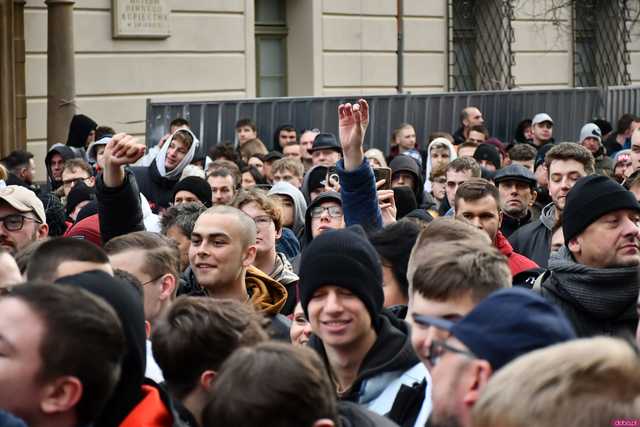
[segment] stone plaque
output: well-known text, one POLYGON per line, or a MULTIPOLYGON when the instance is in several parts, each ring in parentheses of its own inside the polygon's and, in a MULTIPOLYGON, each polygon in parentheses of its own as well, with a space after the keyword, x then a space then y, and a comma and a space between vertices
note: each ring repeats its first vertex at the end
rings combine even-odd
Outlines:
POLYGON ((113 0, 113 11, 112 15, 113 23, 113 38, 159 38, 163 39, 170 37, 170 28, 169 23, 170 11, 167 5, 167 0, 113 0))

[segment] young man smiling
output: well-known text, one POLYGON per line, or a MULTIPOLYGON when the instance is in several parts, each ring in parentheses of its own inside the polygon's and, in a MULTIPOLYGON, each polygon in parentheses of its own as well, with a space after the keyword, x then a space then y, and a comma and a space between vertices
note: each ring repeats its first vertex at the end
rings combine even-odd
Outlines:
POLYGON ((314 333, 308 344, 320 353, 335 381, 339 399, 355 402, 402 425, 423 425, 430 410, 430 398, 421 384, 428 376, 426 369, 419 361, 412 349, 407 325, 402 321, 383 311, 382 269, 377 254, 360 227, 323 233, 313 240, 303 253, 300 268, 300 293, 302 306, 314 333))

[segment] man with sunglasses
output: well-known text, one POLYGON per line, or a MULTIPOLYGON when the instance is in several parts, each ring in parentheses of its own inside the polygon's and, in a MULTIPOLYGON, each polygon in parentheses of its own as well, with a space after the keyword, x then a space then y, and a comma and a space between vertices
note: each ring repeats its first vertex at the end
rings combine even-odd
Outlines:
POLYGON ((14 256, 21 249, 34 241, 46 238, 48 235, 48 227, 44 208, 42 203, 34 192, 24 187, 14 185, 10 185, 0 190, 0 247, 5 249, 14 256))
POLYGON ((576 338, 575 333, 570 323, 558 308, 548 302, 542 297, 522 288, 511 288, 496 291, 481 302, 465 316, 456 322, 438 317, 415 315, 413 321, 420 325, 436 327, 445 333, 444 339, 432 341, 428 358, 433 382, 431 427, 471 426, 471 411, 487 383, 494 373, 515 358, 532 351, 576 338))

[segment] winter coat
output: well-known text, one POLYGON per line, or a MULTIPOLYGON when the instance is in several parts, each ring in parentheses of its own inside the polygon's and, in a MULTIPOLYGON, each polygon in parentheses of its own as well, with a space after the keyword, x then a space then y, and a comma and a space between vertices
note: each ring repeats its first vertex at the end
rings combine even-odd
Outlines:
MULTIPOLYGON (((407 324, 384 310, 380 315, 381 319, 376 341, 363 360, 356 379, 350 388, 339 399, 361 404, 377 414, 387 416, 400 425, 412 425, 417 418, 426 419, 431 409, 430 375, 423 364, 418 360, 412 348, 409 329, 407 324), (422 382, 426 380, 427 387, 423 387, 422 382), (395 417, 390 417, 390 413, 395 417)), ((319 353, 330 372, 330 367, 324 345, 318 337, 314 335, 307 344, 319 353)))
POLYGON ((499 230, 497 233, 495 245, 500 252, 507 257, 509 267, 513 277, 520 273, 527 270, 538 268, 537 264, 528 258, 518 253, 514 252, 506 237, 499 230))
POLYGON ((300 242, 293 231, 287 227, 282 227, 281 232, 281 237, 276 240, 276 251, 285 255, 288 260, 291 260, 300 254, 301 248, 300 242))
POLYGON ((539 219, 521 227, 509 237, 509 241, 514 251, 532 260, 541 267, 546 268, 549 260, 552 229, 555 223, 555 206, 551 203, 544 207, 539 219))
POLYGON ((173 406, 172 402, 167 393, 161 387, 149 380, 142 387, 142 395, 141 400, 118 426, 123 427, 189 427, 181 418, 173 406))
POLYGON ((298 285, 299 277, 294 272, 291 264, 285 255, 277 252, 274 270, 268 275, 274 280, 280 283, 286 288, 287 294, 287 298, 285 303, 280 311, 280 313, 286 316, 292 314, 296 304, 299 299, 298 292, 298 285))
POLYGON ((529 208, 525 216, 521 218, 517 218, 510 216, 504 212, 501 226, 500 231, 508 238, 516 231, 520 228, 536 220, 539 215, 536 215, 534 210, 529 208))
POLYGON ((593 268, 576 262, 567 247, 563 246, 559 251, 553 253, 549 261, 549 271, 538 292, 561 309, 570 321, 579 337, 589 337, 597 335, 609 335, 624 338, 632 342, 638 322, 636 307, 639 286, 637 267, 603 268, 593 268))
POLYGON ((108 242, 112 238, 132 232, 145 230, 145 226, 143 220, 143 212, 141 206, 140 196, 136 180, 132 172, 127 169, 124 180, 120 187, 112 188, 107 187, 104 183, 103 174, 99 174, 96 180, 96 196, 98 203, 98 210, 100 225, 100 229, 103 243, 108 242))
MULTIPOLYGON (((352 225, 359 224, 368 232, 377 230, 383 227, 382 219, 377 197, 377 192, 375 184, 375 177, 372 169, 369 165, 368 160, 365 158, 361 164, 356 170, 348 172, 344 169, 344 160, 339 160, 335 166, 339 176, 341 187, 340 191, 345 223, 347 227, 352 225)), ((409 157, 405 156, 398 156, 405 158, 417 166, 417 163, 409 157)), ((420 183, 419 189, 422 188, 419 174, 416 183, 420 183)))

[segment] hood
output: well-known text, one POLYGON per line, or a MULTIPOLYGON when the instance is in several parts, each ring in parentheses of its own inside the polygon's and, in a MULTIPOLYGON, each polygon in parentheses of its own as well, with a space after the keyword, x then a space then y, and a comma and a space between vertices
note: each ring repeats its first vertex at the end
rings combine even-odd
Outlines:
POLYGON ((405 155, 398 155, 390 162, 389 166, 392 172, 392 178, 395 173, 402 171, 410 173, 414 176, 416 184, 414 191, 418 205, 422 205, 422 196, 424 183, 422 178, 421 169, 417 162, 412 157, 405 155))
POLYGON ((452 143, 447 139, 443 137, 439 137, 430 142, 427 148, 427 158, 426 171, 424 181, 424 191, 430 194, 431 190, 431 183, 429 179, 430 174, 432 170, 431 147, 434 143, 443 144, 448 147, 450 156, 449 161, 451 162, 457 158, 457 153, 452 143))
POLYGON ((97 128, 97 124, 94 120, 87 116, 82 114, 78 114, 73 116, 70 124, 68 137, 66 145, 75 148, 86 148, 86 141, 89 134, 97 128))
POLYGON ((61 278, 55 282, 65 285, 82 288, 102 298, 113 307, 121 321, 125 334, 127 346, 127 353, 123 359, 122 374, 114 392, 98 419, 94 424, 97 427, 114 427, 119 425, 142 399, 141 391, 144 380, 146 364, 146 338, 144 313, 142 299, 132 286, 102 271, 92 271, 61 278))
POLYGON ((179 128, 167 138, 167 142, 162 147, 156 156, 155 161, 156 162, 155 166, 160 176, 170 180, 177 180, 181 175, 185 167, 190 164, 194 157, 200 141, 190 129, 186 128, 179 128), (170 144, 177 132, 187 132, 192 136, 193 140, 188 152, 178 165, 173 170, 169 171, 165 171, 165 163, 166 155, 170 145, 170 144))
MULTIPOLYGON (((376 341, 365 357, 361 365, 356 379, 347 395, 342 399, 353 401, 357 401, 361 383, 365 380, 384 373, 403 372, 420 362, 412 348, 409 328, 407 323, 397 318, 385 309, 380 313, 380 324, 376 341)), ((327 356, 322 341, 315 335, 311 335, 308 345, 319 353, 324 361, 327 362, 327 356)), ((379 390, 367 390, 366 394, 381 392, 387 384, 380 384, 384 386, 379 390)), ((365 400, 371 401, 376 396, 371 396, 365 400)))
POLYGON ((284 181, 281 181, 274 184, 267 194, 272 195, 274 194, 287 196, 292 199, 294 206, 294 223, 292 229, 296 235, 300 235, 305 225, 305 215, 307 208, 307 203, 302 192, 289 183, 284 181))
POLYGON ((270 276, 275 280, 286 287, 299 281, 299 277, 294 273, 293 268, 290 262, 287 258, 283 253, 277 253, 276 256, 275 268, 270 276))
POLYGON ((307 208, 305 215, 305 225, 303 239, 302 243, 305 245, 311 242, 313 239, 311 227, 311 211, 314 207, 318 206, 322 203, 328 201, 334 201, 338 203, 342 206, 342 201, 341 194, 337 192, 333 191, 329 191, 320 194, 307 208))
POLYGON ((319 168, 324 168, 325 172, 325 176, 326 174, 327 166, 317 165, 312 167, 307 171, 306 172, 304 176, 303 185, 301 191, 308 205, 311 203, 310 192, 309 185, 310 185, 309 181, 313 171, 319 168))
POLYGON ((553 202, 545 206, 541 211, 540 220, 545 227, 549 230, 552 230, 554 225, 556 221, 555 216, 555 212, 556 208, 553 202))
POLYGON ((51 172, 50 165, 52 157, 56 154, 60 154, 65 161, 73 158, 77 157, 73 149, 67 146, 58 143, 53 145, 49 150, 45 158, 45 165, 47 173, 47 179, 51 187, 51 191, 55 190, 62 185, 62 181, 54 181, 51 172))
POLYGON ((250 295, 250 300, 256 311, 269 316, 273 316, 279 313, 286 301, 287 297, 287 292, 285 287, 257 268, 251 266, 246 270, 245 282, 247 290, 250 295))
POLYGON ((511 245, 507 239, 502 232, 498 230, 496 237, 495 247, 505 256, 508 258, 513 254, 513 249, 511 245))

